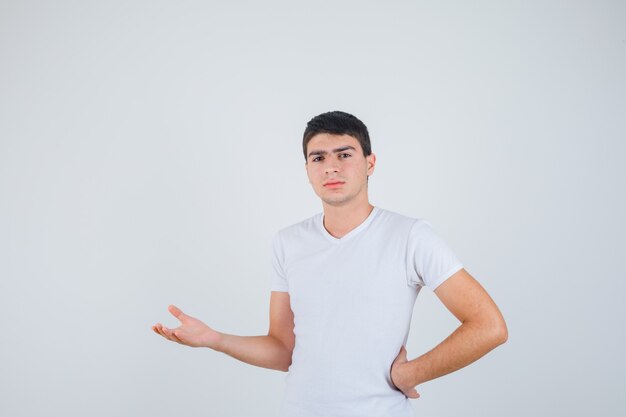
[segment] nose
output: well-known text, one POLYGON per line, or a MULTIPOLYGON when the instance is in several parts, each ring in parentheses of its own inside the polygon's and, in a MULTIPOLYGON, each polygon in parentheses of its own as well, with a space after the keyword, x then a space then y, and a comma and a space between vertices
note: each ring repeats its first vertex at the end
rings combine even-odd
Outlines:
POLYGON ((326 174, 339 171, 337 161, 332 160, 325 164, 324 170, 326 174))

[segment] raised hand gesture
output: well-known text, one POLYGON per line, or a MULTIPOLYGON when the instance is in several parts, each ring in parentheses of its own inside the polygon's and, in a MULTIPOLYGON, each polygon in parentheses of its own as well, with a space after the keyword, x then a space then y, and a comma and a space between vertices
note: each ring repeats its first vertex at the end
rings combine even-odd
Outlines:
POLYGON ((174 305, 168 307, 169 312, 177 318, 181 323, 179 327, 172 329, 167 328, 160 323, 152 326, 152 330, 156 333, 171 341, 192 347, 208 347, 212 349, 217 349, 221 341, 221 333, 214 330, 200 320, 187 315, 174 305))

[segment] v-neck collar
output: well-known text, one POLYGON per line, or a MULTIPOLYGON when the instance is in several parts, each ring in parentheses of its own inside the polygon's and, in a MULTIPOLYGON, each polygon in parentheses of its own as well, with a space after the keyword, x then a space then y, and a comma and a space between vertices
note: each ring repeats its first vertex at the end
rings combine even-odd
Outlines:
POLYGON ((324 235, 327 240, 335 244, 341 243, 349 240, 369 225, 379 210, 378 206, 374 206, 370 213, 363 222, 346 234, 340 238, 336 238, 329 233, 324 226, 324 213, 319 213, 317 217, 317 224, 319 231, 324 235))

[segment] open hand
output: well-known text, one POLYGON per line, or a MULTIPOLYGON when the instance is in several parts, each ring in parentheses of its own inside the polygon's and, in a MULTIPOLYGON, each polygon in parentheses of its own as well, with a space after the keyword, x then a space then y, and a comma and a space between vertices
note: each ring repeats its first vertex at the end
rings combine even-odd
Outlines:
POLYGON ((406 397, 413 399, 419 398, 419 394, 416 390, 414 385, 409 382, 408 374, 410 370, 407 357, 407 351, 403 345, 399 353, 392 364, 391 371, 391 379, 396 388, 402 392, 403 392, 406 397))
POLYGON ((185 314, 174 305, 170 305, 167 310, 181 322, 180 326, 174 329, 170 329, 159 323, 151 327, 153 331, 167 339, 181 344, 193 347, 208 347, 214 349, 218 348, 221 338, 221 334, 211 328, 201 321, 185 314))

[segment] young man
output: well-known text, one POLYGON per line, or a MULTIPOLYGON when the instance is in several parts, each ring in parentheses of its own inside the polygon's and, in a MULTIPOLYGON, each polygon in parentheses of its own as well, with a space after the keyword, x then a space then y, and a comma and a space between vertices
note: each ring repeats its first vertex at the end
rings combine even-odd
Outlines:
POLYGON ((322 114, 312 119, 304 132, 303 145, 307 175, 315 192, 322 200, 323 212, 279 231, 273 239, 272 280, 268 336, 236 336, 218 332, 173 306, 168 309, 182 324, 173 330, 156 323, 153 330, 167 339, 193 347, 208 347, 250 364, 288 372, 286 392, 281 413, 282 417, 361 416, 409 417, 414 415, 408 399, 419 397, 415 386, 466 366, 507 340, 507 328, 499 309, 479 283, 466 271, 454 254, 425 220, 411 218, 371 205, 368 199, 368 177, 374 172, 376 157, 372 154, 367 127, 353 115, 336 111, 322 114), (461 324, 451 335, 430 351, 409 361, 405 347, 415 300, 422 286, 430 287, 461 324))

